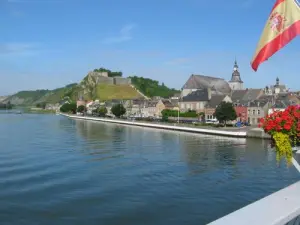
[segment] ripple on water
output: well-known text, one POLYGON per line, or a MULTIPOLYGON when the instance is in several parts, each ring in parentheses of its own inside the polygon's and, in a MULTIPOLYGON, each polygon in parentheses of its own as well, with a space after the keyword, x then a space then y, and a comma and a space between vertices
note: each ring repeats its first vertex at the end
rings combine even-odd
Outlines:
POLYGON ((19 117, 8 115, 0 115, 0 141, 3 143, 0 156, 0 200, 0 214, 1 224, 19 225, 26 224, 53 224, 57 225, 76 224, 153 224, 157 225, 164 224, 205 224, 215 219, 295 182, 299 177, 294 168, 286 168, 284 164, 276 165, 274 153, 268 149, 267 144, 262 141, 227 138, 135 127, 131 127, 87 121, 77 121, 58 116, 38 115, 26 115, 19 117))

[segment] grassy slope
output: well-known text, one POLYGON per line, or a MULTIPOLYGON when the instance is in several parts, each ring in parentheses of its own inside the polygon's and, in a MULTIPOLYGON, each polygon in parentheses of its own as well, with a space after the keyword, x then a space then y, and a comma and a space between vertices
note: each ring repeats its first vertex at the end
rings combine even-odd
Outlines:
POLYGON ((96 98, 102 101, 104 100, 119 99, 132 99, 139 98, 141 97, 137 91, 133 89, 130 85, 116 85, 102 84, 98 84, 96 88, 96 94, 95 98, 96 98))
POLYGON ((25 91, 21 91, 17 93, 14 95, 10 96, 8 100, 12 99, 16 97, 20 98, 25 100, 23 104, 21 105, 34 105, 37 103, 41 102, 45 102, 50 104, 54 104, 59 102, 63 97, 67 91, 71 90, 76 84, 70 84, 65 87, 52 90, 45 90, 25 91))

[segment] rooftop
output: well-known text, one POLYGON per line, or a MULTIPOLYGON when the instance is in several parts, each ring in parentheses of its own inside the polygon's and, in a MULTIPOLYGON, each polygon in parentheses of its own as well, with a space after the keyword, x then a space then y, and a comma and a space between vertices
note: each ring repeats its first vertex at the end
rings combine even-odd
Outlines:
POLYGON ((192 74, 184 85, 183 88, 184 89, 202 89, 211 88, 213 94, 229 94, 231 91, 231 89, 229 85, 225 80, 220 78, 207 76, 201 75, 196 75, 192 74))
POLYGON ((207 89, 200 89, 202 90, 198 90, 193 92, 182 98, 182 102, 189 102, 204 101, 208 101, 209 99, 209 94, 207 89))

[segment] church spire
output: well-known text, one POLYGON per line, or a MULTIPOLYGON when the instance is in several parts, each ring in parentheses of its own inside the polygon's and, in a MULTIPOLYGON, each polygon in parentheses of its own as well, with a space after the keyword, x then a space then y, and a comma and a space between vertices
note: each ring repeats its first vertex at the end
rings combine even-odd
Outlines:
POLYGON ((231 80, 229 81, 229 85, 230 85, 232 90, 239 90, 243 89, 243 81, 241 79, 240 75, 239 68, 236 58, 235 59, 233 69, 231 80))

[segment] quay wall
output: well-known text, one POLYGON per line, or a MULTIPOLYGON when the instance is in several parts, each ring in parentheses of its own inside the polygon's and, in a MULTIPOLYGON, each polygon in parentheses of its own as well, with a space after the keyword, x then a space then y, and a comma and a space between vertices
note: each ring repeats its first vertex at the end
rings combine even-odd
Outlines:
POLYGON ((148 127, 159 129, 174 130, 176 130, 186 132, 198 133, 214 135, 223 136, 242 138, 246 138, 248 132, 244 131, 232 131, 217 129, 209 129, 197 128, 187 127, 177 126, 176 124, 172 125, 167 125, 151 123, 141 122, 129 121, 114 119, 110 119, 94 117, 82 116, 64 114, 60 114, 62 115, 71 118, 76 119, 89 120, 96 121, 113 123, 129 125, 133 126, 148 127))

